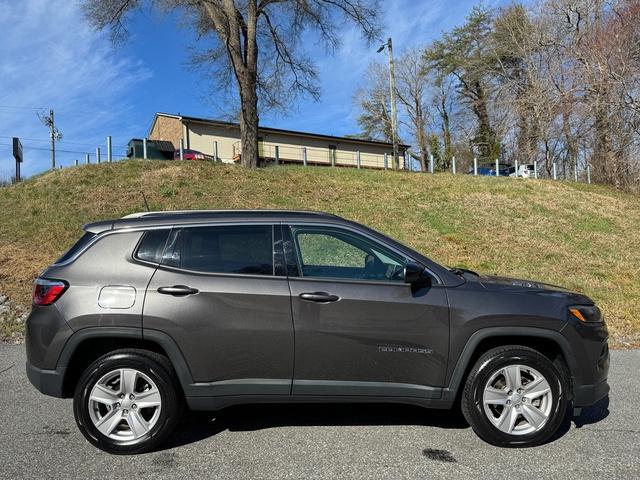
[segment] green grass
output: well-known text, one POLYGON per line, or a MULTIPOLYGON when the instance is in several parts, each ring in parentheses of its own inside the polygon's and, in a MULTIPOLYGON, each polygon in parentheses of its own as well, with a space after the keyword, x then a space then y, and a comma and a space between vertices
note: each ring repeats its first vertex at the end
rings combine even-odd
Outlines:
POLYGON ((145 209, 143 191, 151 209, 230 208, 287 208, 320 210, 335 213, 385 232, 443 264, 462 266, 486 273, 528 278, 560 285, 586 293, 602 305, 615 345, 640 345, 640 317, 635 311, 640 302, 640 197, 596 185, 445 174, 429 175, 336 168, 278 167, 249 171, 237 167, 191 162, 129 161, 115 164, 89 165, 43 174, 21 184, 0 189, 0 291, 19 304, 28 305, 32 282, 39 272, 80 236, 82 223, 121 216, 145 209))

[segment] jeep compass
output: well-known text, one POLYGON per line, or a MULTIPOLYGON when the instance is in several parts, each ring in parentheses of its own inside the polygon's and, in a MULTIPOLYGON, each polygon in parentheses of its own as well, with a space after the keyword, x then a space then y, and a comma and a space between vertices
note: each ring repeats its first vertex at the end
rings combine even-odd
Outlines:
POLYGON ((480 275, 464 269, 450 269, 374 230, 331 214, 293 211, 226 211, 145 212, 86 225, 83 237, 35 281, 32 311, 27 322, 27 374, 32 384, 44 394, 72 399, 76 423, 86 438, 97 447, 112 453, 137 453, 154 449, 172 433, 185 407, 194 410, 215 410, 240 403, 327 402, 392 402, 447 409, 458 404, 472 429, 485 441, 501 447, 527 447, 545 442, 558 430, 568 408, 587 407, 607 395, 609 358, 606 327, 599 308, 586 296, 557 287, 530 281, 480 275))

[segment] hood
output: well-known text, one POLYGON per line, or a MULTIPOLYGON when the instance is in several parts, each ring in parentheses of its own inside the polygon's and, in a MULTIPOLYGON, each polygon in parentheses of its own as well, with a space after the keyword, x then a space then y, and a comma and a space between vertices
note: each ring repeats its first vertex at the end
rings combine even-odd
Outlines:
POLYGON ((567 297, 567 299, 573 303, 580 304, 593 304, 594 302, 588 297, 580 293, 574 292, 563 287, 534 281, 498 276, 482 275, 478 275, 475 280, 482 285, 485 289, 492 290, 501 290, 516 293, 528 293, 540 295, 546 295, 567 297))
POLYGON ((492 285, 498 285, 525 288, 549 290, 567 292, 572 292, 566 288, 549 284, 533 281, 500 276, 484 275, 479 275, 478 280, 483 286, 488 287, 492 285))

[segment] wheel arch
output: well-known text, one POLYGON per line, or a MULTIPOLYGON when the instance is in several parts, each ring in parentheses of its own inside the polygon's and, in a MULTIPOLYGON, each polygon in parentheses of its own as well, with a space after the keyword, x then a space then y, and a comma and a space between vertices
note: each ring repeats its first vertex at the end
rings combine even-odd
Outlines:
MULTIPOLYGON (((553 362, 559 362, 559 368, 566 368, 567 379, 569 383, 577 368, 568 340, 558 331, 541 328, 529 327, 489 327, 477 331, 468 339, 462 352, 457 361, 452 373, 447 387, 443 389, 443 400, 456 401, 462 390, 463 383, 469 372, 481 355, 492 348, 504 345, 521 345, 536 349, 549 358, 553 362)), ((571 385, 569 390, 572 394, 571 385)))
POLYGON ((101 356, 111 351, 124 348, 133 348, 151 351, 165 356, 170 362, 178 378, 184 392, 193 382, 191 373, 182 353, 173 339, 167 334, 154 330, 145 330, 143 335, 142 329, 123 327, 92 327, 76 331, 66 343, 58 360, 56 369, 64 373, 62 388, 62 396, 66 398, 73 396, 76 384, 82 373, 90 364, 101 356))

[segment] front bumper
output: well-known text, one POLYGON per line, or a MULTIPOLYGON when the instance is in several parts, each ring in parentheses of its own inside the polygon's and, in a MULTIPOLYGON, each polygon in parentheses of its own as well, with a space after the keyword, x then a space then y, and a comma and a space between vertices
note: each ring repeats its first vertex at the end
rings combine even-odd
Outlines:
POLYGON ((609 393, 610 389, 606 379, 594 385, 586 385, 576 386, 574 389, 574 407, 580 408, 581 407, 587 407, 593 405, 603 398, 609 393))
POLYGON ((64 369, 49 370, 45 369, 41 369, 32 365, 31 363, 27 362, 26 365, 26 370, 27 376, 32 385, 42 393, 54 397, 63 398, 64 369))
POLYGON ((570 358, 568 358, 571 369, 573 393, 573 403, 576 408, 591 406, 606 396, 610 390, 607 380, 610 363, 610 355, 608 345, 608 329, 604 322, 597 324, 583 323, 576 319, 570 318, 566 325, 561 331, 571 346, 570 358))

